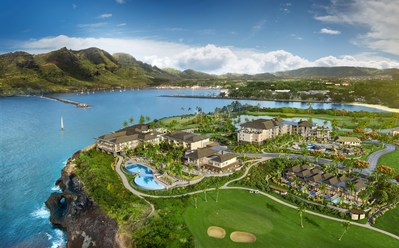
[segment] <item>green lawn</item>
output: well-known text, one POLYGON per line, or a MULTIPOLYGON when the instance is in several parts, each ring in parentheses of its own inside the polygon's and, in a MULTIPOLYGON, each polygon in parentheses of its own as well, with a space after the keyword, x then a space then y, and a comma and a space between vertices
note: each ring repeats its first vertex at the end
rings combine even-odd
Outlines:
POLYGON ((396 150, 390 153, 386 154, 381 157, 380 158, 378 162, 379 165, 385 165, 389 166, 393 168, 395 168, 396 172, 399 173, 399 151, 397 148, 396 150))
POLYGON ((399 207, 396 207, 396 208, 385 213, 384 215, 377 219, 377 220, 374 226, 381 229, 385 230, 394 234, 399 235, 399 207))
POLYGON ((374 231, 352 225, 341 241, 337 240, 343 231, 341 223, 324 219, 319 217, 304 213, 304 228, 300 228, 300 219, 296 210, 281 205, 264 196, 257 194, 250 194, 249 192, 240 190, 220 190, 219 202, 215 201, 215 191, 208 193, 208 202, 204 202, 204 196, 202 193, 198 200, 198 208, 194 208, 194 202, 191 198, 191 205, 185 210, 184 217, 186 222, 194 237, 196 247, 385 247, 399 247, 399 241, 387 236, 374 231), (243 244, 235 243, 230 240, 229 235, 234 231, 244 231, 253 233, 257 237, 257 241, 252 244, 243 244), (220 226, 226 230, 226 237, 223 239, 219 239, 208 237, 206 229, 210 226, 220 226))

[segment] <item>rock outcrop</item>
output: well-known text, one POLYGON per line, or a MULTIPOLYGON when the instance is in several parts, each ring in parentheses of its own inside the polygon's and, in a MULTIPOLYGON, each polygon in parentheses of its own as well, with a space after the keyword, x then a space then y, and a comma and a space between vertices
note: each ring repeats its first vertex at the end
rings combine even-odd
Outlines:
POLYGON ((107 216, 91 198, 85 190, 83 184, 80 180, 74 173, 75 166, 72 159, 80 154, 76 153, 72 158, 68 160, 67 166, 62 171, 61 178, 57 180, 56 184, 61 188, 62 193, 52 193, 48 200, 46 201, 46 205, 49 209, 51 214, 50 219, 51 223, 56 226, 61 228, 67 232, 67 247, 121 247, 120 241, 117 234, 119 228, 117 222, 113 219, 107 216))

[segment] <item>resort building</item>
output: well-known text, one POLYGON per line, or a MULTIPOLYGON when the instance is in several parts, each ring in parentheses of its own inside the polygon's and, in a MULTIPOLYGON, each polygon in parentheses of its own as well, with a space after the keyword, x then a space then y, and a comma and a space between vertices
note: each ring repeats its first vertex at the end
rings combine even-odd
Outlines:
POLYGON ((177 131, 172 133, 164 135, 164 139, 177 145, 182 146, 186 149, 191 150, 195 150, 201 148, 203 148, 207 146, 207 144, 211 143, 209 137, 203 135, 191 133, 183 131, 177 131))
POLYGON ((140 125, 135 125, 124 128, 109 134, 106 134, 97 138, 97 149, 113 154, 114 156, 118 153, 123 152, 127 149, 132 149, 136 147, 141 142, 147 142, 157 144, 162 140, 161 134, 165 131, 162 129, 151 129, 148 124, 138 124, 140 125))
POLYGON ((355 146, 360 146, 361 142, 362 141, 358 138, 354 137, 349 137, 339 136, 337 140, 335 141, 338 143, 342 145, 355 146))
POLYGON ((187 159, 187 163, 195 165, 197 167, 203 167, 207 169, 218 171, 223 171, 229 169, 238 165, 237 159, 237 155, 233 153, 228 152, 219 150, 214 147, 204 147, 206 148, 201 148, 190 152, 185 155, 185 159, 187 159))
POLYGON ((346 199, 354 204, 359 202, 358 194, 365 189, 368 181, 362 178, 355 179, 344 176, 338 176, 328 173, 322 171, 319 166, 314 166, 305 164, 307 165, 299 165, 288 168, 286 168, 283 172, 282 182, 294 186, 298 189, 306 188, 310 196, 317 196, 322 195, 329 201, 336 203, 337 199, 346 199))
POLYGON ((399 128, 395 128, 397 129, 394 129, 389 133, 393 136, 399 135, 399 128))
POLYGON ((286 121, 276 118, 271 119, 259 119, 241 124, 241 128, 237 135, 238 142, 245 143, 262 144, 265 140, 274 138, 281 135, 288 134, 298 134, 305 138, 305 139, 314 138, 321 141, 326 141, 330 139, 330 130, 327 128, 321 126, 315 125, 307 121, 294 122, 290 121, 286 121))

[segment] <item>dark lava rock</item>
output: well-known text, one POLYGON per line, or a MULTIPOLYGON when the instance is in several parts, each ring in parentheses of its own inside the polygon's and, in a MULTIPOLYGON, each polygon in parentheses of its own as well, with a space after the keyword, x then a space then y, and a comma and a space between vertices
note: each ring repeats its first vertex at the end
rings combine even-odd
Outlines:
POLYGON ((73 166, 72 161, 68 161, 68 165, 63 169, 61 178, 57 180, 57 185, 62 189, 62 193, 52 193, 46 202, 46 206, 50 209, 50 219, 51 223, 67 232, 67 247, 119 247, 116 237, 118 226, 115 220, 105 215, 95 202, 92 200, 84 189, 83 184, 73 172, 73 166))

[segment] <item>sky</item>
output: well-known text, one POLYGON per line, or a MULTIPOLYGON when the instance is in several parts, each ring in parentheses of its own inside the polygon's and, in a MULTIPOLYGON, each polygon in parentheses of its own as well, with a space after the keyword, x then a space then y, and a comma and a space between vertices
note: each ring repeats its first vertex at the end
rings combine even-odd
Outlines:
POLYGON ((23 51, 38 54, 66 47, 75 50, 96 47, 103 49, 112 54, 119 52, 127 53, 142 61, 163 68, 169 67, 181 70, 191 69, 218 74, 230 72, 251 74, 287 70, 313 66, 356 66, 380 68, 399 68, 399 0, 292 0, 286 1, 272 0, 82 0, 4 0, 0 2, 0 53, 23 51))

